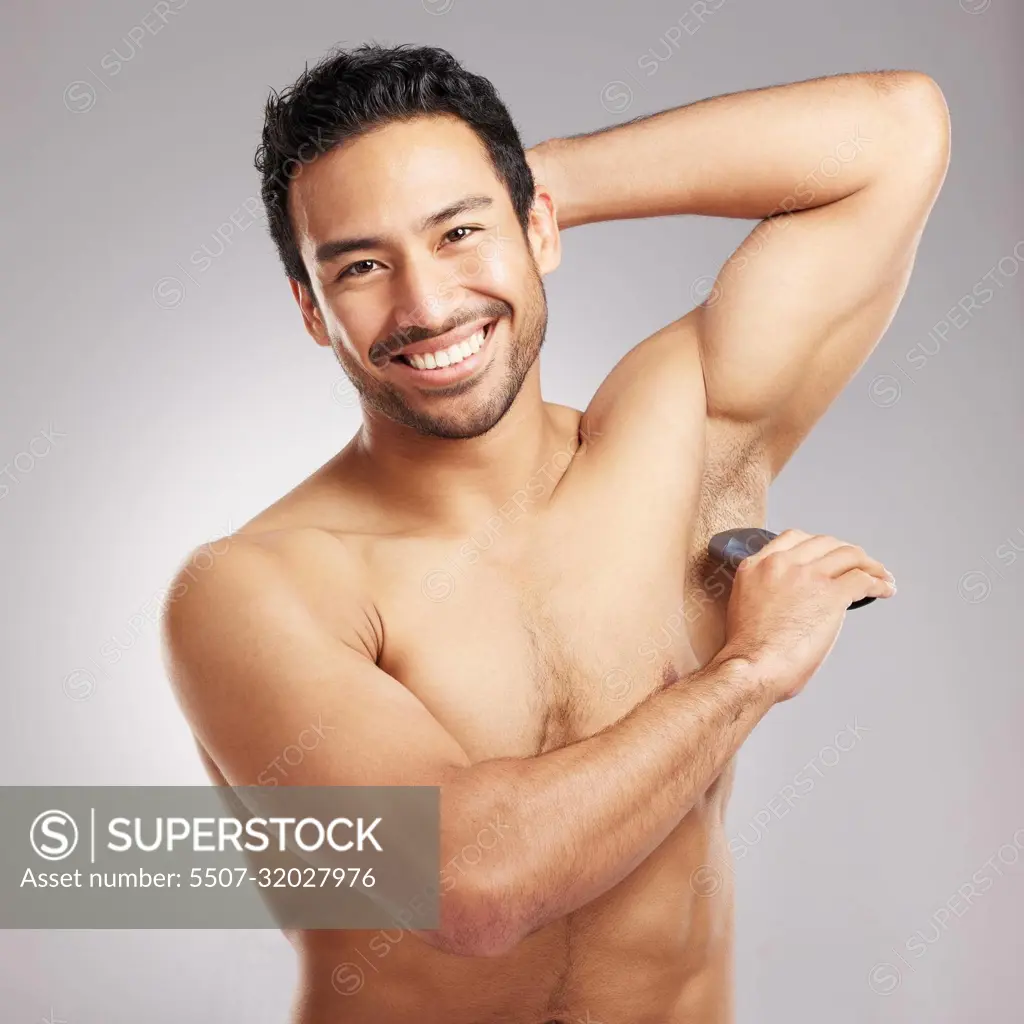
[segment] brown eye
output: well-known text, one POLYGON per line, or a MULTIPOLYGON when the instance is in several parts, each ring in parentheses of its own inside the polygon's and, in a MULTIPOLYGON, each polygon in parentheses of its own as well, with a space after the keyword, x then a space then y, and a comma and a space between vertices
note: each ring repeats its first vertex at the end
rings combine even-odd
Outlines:
POLYGON ((468 237, 478 229, 465 226, 460 226, 447 233, 445 237, 451 241, 461 241, 468 237), (465 232, 461 235, 456 234, 460 232, 465 232))
POLYGON ((343 270, 339 277, 354 276, 364 276, 376 263, 376 261, 367 259, 356 262, 343 270))

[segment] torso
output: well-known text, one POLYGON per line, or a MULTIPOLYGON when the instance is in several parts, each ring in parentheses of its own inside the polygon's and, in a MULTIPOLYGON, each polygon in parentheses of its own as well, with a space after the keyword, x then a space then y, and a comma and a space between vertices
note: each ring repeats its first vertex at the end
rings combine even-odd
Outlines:
MULTIPOLYGON (((475 762, 502 757, 528 758, 589 737, 617 722, 663 681, 666 671, 682 676, 704 664, 721 647, 728 590, 703 557, 709 537, 720 529, 763 524, 767 484, 753 439, 709 422, 701 409, 678 429, 705 432, 703 465, 661 430, 656 454, 645 453, 650 482, 637 481, 635 462, 617 479, 614 465, 592 471, 602 440, 586 446, 548 481, 535 483, 535 499, 512 504, 469 536, 441 540, 417 533, 352 534, 315 518, 312 491, 300 489, 242 530, 251 534, 294 526, 322 528, 358 558, 373 581, 374 614, 379 616, 377 664, 413 692, 475 762)), ((441 1022, 445 1024, 667 1024, 724 1024, 731 1019, 732 887, 723 824, 733 772, 730 764, 654 854, 600 898, 529 936, 512 953, 492 959, 447 955, 405 931, 310 931, 289 935, 300 954, 302 982, 293 1024, 441 1022)), ((581 414, 559 408, 556 418, 566 431, 556 449, 573 450, 581 414)))

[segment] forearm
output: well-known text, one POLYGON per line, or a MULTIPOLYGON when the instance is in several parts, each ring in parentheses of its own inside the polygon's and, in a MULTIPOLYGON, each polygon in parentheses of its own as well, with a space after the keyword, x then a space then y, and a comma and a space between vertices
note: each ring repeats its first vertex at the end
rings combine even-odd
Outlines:
POLYGON ((916 125, 932 131, 934 111, 942 96, 930 78, 917 72, 880 72, 837 76, 723 96, 680 107, 590 135, 550 140, 532 150, 541 177, 549 180, 558 210, 561 228, 604 220, 683 214, 701 214, 753 219, 824 205, 853 194, 902 161, 915 159, 916 125))
POLYGON ((462 918, 452 930, 461 932, 462 951, 502 952, 539 927, 590 902, 629 874, 657 847, 690 810, 774 702, 770 693, 740 662, 722 659, 656 692, 613 726, 587 739, 534 758, 495 760, 474 765, 443 791, 443 802, 458 810, 463 820, 460 842, 471 841, 463 825, 496 822, 495 841, 451 876, 462 918))

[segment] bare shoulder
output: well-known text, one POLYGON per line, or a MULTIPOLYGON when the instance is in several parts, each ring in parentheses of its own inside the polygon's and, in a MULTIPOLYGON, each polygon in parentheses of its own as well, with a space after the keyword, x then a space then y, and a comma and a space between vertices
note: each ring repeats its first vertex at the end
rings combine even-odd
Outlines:
POLYGON ((199 545, 182 561, 173 580, 162 618, 165 649, 170 658, 199 655, 199 648, 219 637, 241 634, 255 627, 277 624, 283 631, 301 615, 336 639, 375 658, 381 633, 358 549, 337 532, 308 525, 293 525, 268 528, 254 520, 233 534, 199 545))
POLYGON ((705 378, 703 334, 705 327, 705 309, 700 306, 636 344, 613 368, 584 413, 580 426, 581 440, 612 438, 615 446, 629 446, 633 459, 650 459, 663 454, 701 468, 701 501, 717 504, 728 499, 742 476, 744 489, 767 487, 768 478, 764 471, 767 460, 762 425, 733 419, 709 408, 705 378), (637 450, 637 443, 652 442, 637 450))
POLYGON ((164 610, 163 629, 165 665, 173 692, 187 720, 211 779, 233 785, 373 785, 436 784, 452 767, 466 762, 466 754, 407 688, 376 664, 381 635, 361 583, 359 563, 338 539, 325 530, 305 526, 245 533, 227 538, 204 573, 177 577, 189 586, 164 610), (346 740, 302 746, 305 755, 282 770, 279 757, 300 736, 331 734, 346 740))
POLYGON ((622 357, 599 387, 583 416, 580 433, 584 437, 602 438, 607 434, 629 443, 652 431, 679 428, 691 434, 702 425, 706 403, 699 347, 700 311, 694 310, 639 342, 622 357))

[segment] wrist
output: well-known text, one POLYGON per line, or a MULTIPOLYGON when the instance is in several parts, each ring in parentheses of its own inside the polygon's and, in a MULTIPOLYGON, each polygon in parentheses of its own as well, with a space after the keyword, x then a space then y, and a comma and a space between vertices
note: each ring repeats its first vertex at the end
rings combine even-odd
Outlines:
POLYGON ((573 203, 573 197, 577 190, 573 187, 567 155, 568 144, 566 140, 554 138, 541 143, 527 151, 527 159, 534 177, 535 186, 547 192, 554 202, 558 226, 563 229, 582 223, 578 211, 573 203))
POLYGON ((746 693, 755 704, 762 706, 765 712, 778 702, 778 684, 755 656, 731 650, 727 647, 722 649, 707 666, 727 679, 739 689, 746 693))

